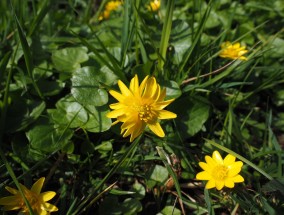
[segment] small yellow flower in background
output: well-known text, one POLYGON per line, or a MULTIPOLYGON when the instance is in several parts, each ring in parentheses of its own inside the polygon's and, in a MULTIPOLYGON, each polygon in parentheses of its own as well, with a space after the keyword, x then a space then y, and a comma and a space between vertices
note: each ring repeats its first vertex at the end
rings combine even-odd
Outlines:
POLYGON ((232 44, 232 43, 227 41, 227 42, 222 43, 221 46, 222 52, 218 55, 223 58, 227 58, 235 60, 237 59, 242 60, 246 60, 248 59, 244 56, 243 55, 249 51, 247 49, 246 51, 246 46, 241 46, 240 43, 238 43, 232 44))
POLYGON ((113 125, 119 122, 123 123, 121 127, 121 134, 125 137, 131 135, 130 140, 131 142, 142 133, 146 126, 147 125, 153 133, 160 137, 164 137, 165 135, 163 130, 160 125, 158 120, 163 119, 169 119, 176 118, 176 114, 169 111, 163 109, 175 100, 172 99, 164 101, 166 94, 166 89, 161 89, 160 85, 157 83, 155 78, 153 77, 146 76, 139 87, 138 75, 131 79, 130 86, 128 89, 123 82, 119 80, 118 83, 121 93, 111 90, 108 92, 119 102, 110 105, 110 108, 114 110, 110 112, 107 115, 108 118, 117 118, 113 125))
POLYGON ((120 1, 111 1, 107 3, 105 7, 105 9, 99 17, 99 20, 108 19, 110 16, 111 11, 117 10, 117 8, 123 3, 120 1))
POLYGON ((161 5, 160 0, 152 0, 149 4, 148 8, 149 10, 154 12, 160 9, 160 3, 161 5))
POLYGON ((199 166, 204 170, 196 175, 196 179, 201 180, 208 180, 208 181, 205 187, 206 189, 210 189, 215 187, 219 190, 221 190, 224 186, 229 188, 233 188, 235 183, 239 183, 244 181, 244 178, 240 175, 239 174, 243 165, 243 162, 239 161, 235 161, 236 158, 230 154, 227 155, 223 161, 222 157, 218 151, 214 151, 212 155, 212 159, 209 155, 205 156, 206 163, 204 162, 199 162, 199 166))
MULTIPOLYGON (((24 185, 20 184, 22 190, 33 211, 36 215, 49 215, 50 213, 51 212, 58 211, 57 207, 49 203, 46 202, 50 200, 57 194, 55 192, 51 191, 40 193, 45 179, 46 178, 42 177, 34 183, 31 189, 32 190, 27 189, 24 185)), ((25 204, 24 200, 21 195, 19 191, 13 188, 6 186, 5 189, 15 196, 11 196, 0 198, 0 205, 4 205, 4 209, 5 211, 14 210, 19 210, 25 214, 27 215, 30 214, 28 208, 25 204)))

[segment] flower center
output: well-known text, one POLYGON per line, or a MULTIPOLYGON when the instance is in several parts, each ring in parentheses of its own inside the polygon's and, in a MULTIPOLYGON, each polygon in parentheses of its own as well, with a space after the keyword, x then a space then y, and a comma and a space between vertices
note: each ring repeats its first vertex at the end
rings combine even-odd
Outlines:
POLYGON ((138 115, 140 119, 141 120, 147 123, 153 121, 155 117, 155 116, 150 105, 141 105, 139 106, 134 106, 134 108, 137 112, 138 110, 138 115))
MULTIPOLYGON (((38 207, 39 203, 39 199, 37 194, 33 192, 25 192, 25 194, 24 192, 25 196, 29 203, 32 209, 34 210, 38 207)), ((29 211, 27 206, 25 204, 23 200, 23 211, 29 211)))
POLYGON ((226 166, 222 165, 220 165, 216 166, 213 170, 213 175, 216 180, 223 180, 227 177, 228 169, 226 166))

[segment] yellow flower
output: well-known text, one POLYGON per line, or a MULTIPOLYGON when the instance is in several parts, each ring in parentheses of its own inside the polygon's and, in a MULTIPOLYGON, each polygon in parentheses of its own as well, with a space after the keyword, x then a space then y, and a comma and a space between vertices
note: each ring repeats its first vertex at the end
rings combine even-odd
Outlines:
POLYGON ((121 93, 111 90, 108 92, 119 102, 110 105, 110 108, 114 110, 110 112, 107 115, 108 118, 118 118, 113 124, 115 124, 119 122, 123 123, 121 127, 121 134, 125 137, 131 135, 130 140, 131 142, 142 133, 146 126, 147 125, 157 136, 161 137, 165 136, 164 132, 160 125, 158 120, 163 119, 169 119, 176 118, 176 114, 169 111, 163 109, 175 100, 172 99, 164 101, 166 94, 166 89, 161 89, 160 85, 157 83, 155 78, 153 77, 146 76, 140 85, 140 87, 138 77, 137 75, 131 80, 129 90, 123 82, 119 80, 118 83, 121 93))
POLYGON ((238 43, 232 44, 232 43, 227 41, 227 42, 222 43, 221 46, 222 52, 218 55, 223 58, 227 58, 235 60, 238 59, 242 60, 246 60, 248 59, 244 56, 243 55, 249 51, 246 50, 246 46, 241 46, 240 43, 238 43))
POLYGON ((220 190, 225 186, 229 188, 233 188, 234 187, 234 183, 239 183, 244 181, 244 178, 238 173, 240 172, 243 165, 243 162, 239 161, 235 162, 235 157, 230 154, 227 155, 223 161, 222 157, 218 151, 214 151, 212 155, 212 159, 210 156, 205 156, 206 163, 204 162, 199 162, 199 166, 204 170, 196 175, 196 179, 201 180, 208 180, 208 181, 205 187, 206 189, 210 189, 215 187, 219 190, 220 190))
POLYGON ((160 4, 160 0, 153 0, 149 3, 148 10, 149 10, 154 12, 158 10, 159 10, 161 2, 160 4))
POLYGON ((110 12, 116 10, 117 10, 117 8, 123 3, 120 1, 111 1, 107 3, 105 7, 105 9, 99 17, 99 20, 108 19, 110 15, 110 12))
MULTIPOLYGON (((33 211, 36 215, 49 215, 50 213, 51 212, 58 211, 57 207, 49 203, 46 202, 50 200, 57 194, 55 192, 51 191, 40 193, 45 179, 46 178, 42 177, 34 183, 31 189, 32 190, 27 189, 24 185, 20 184, 22 190, 33 211)), ((28 208, 25 204, 24 200, 21 195, 19 191, 10 187, 6 186, 5 189, 15 196, 11 196, 0 198, 0 205, 4 205, 4 209, 5 211, 14 210, 19 210, 20 208, 20 211, 27 215, 30 214, 28 208)))

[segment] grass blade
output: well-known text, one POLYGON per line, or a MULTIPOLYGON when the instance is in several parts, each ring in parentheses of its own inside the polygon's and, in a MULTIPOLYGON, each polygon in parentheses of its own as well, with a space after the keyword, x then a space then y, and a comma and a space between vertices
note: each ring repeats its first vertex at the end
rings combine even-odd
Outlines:
POLYGON ((107 174, 94 189, 92 193, 84 200, 81 203, 77 208, 75 212, 72 213, 72 215, 78 215, 83 213, 84 211, 83 209, 84 207, 87 203, 93 196, 103 185, 117 170, 123 163, 125 160, 138 145, 142 135, 139 136, 131 145, 128 149, 122 156, 116 164, 107 174))
POLYGON ((24 53, 24 55, 26 66, 28 73, 32 81, 32 83, 37 93, 42 100, 44 98, 34 79, 33 74, 33 70, 34 68, 32 55, 25 35, 18 19, 13 7, 12 2, 11 4, 14 15, 14 19, 16 23, 19 36, 21 45, 24 53))
POLYGON ((162 31, 162 35, 161 39, 159 55, 158 62, 158 68, 161 72, 163 69, 163 67, 166 60, 166 54, 169 40, 171 31, 172 24, 172 20, 174 7, 174 0, 169 0, 167 3, 166 11, 165 20, 162 31))
POLYGON ((191 56, 192 53, 194 49, 198 42, 199 41, 200 41, 203 30, 205 26, 207 20, 211 11, 211 2, 213 1, 210 1, 204 14, 202 18, 201 22, 193 40, 192 44, 189 50, 185 56, 182 62, 184 62, 180 65, 179 69, 179 73, 183 71, 186 64, 191 56))
MULTIPOLYGON (((0 149, 0 156, 2 160, 6 167, 6 168, 15 184, 23 199, 25 203, 29 210, 30 215, 35 215, 31 207, 31 206, 26 198, 20 185, 12 168, 6 159, 6 158, 1 148, 0 149)), ((1 142, 3 141, 1 140, 0 140, 1 142)))
POLYGON ((29 30, 28 36, 32 36, 35 31, 37 31, 38 28, 40 24, 51 8, 52 4, 53 4, 53 0, 49 1, 47 0, 45 1, 44 1, 43 5, 39 13, 35 18, 31 24, 31 26, 29 30))

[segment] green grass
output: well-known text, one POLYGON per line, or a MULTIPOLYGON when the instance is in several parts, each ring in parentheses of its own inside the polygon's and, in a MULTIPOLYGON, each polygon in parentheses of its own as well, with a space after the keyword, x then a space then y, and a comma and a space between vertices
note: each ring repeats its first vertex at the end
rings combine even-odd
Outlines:
MULTIPOLYGON (((281 214, 284 208, 284 176, 283 172, 284 154, 284 87, 284 7, 281 0, 265 1, 250 0, 246 1, 229 0, 211 1, 161 0, 161 8, 156 12, 148 10, 149 0, 127 0, 105 20, 98 21, 108 1, 74 0, 49 1, 29 0, 8 0, 0 2, 0 153, 0 198, 10 195, 5 190, 6 185, 19 189, 22 194, 19 183, 25 184, 28 188, 41 177, 47 177, 43 191, 54 191, 58 194, 50 202, 60 209, 52 214, 68 215, 83 214, 281 214), (112 126, 112 121, 105 116, 110 110, 109 105, 115 102, 108 92, 111 89, 118 90, 117 81, 122 80, 127 86, 136 73, 141 81, 147 75, 155 76, 159 84, 168 91, 165 99, 176 99, 166 108, 177 114, 177 119, 160 121, 165 133, 165 138, 158 138, 148 129, 132 143, 120 135, 120 124, 112 126), (196 174, 202 170, 197 163, 204 160, 205 155, 211 155, 216 149, 224 156, 229 153, 244 163, 241 174, 246 181, 237 184, 233 189, 226 188, 220 191, 214 188, 209 190, 204 189, 205 183, 195 179, 196 174), (247 61, 219 58, 220 46, 224 41, 239 42, 247 48, 247 61)), ((14 214, 1 209, 2 214, 14 214)))

